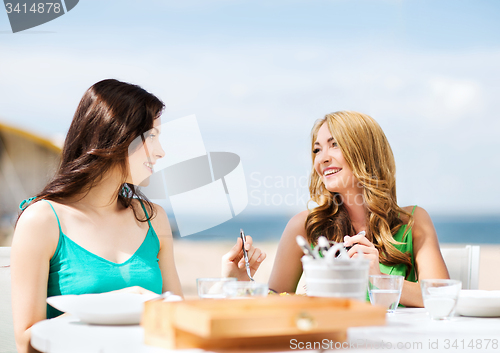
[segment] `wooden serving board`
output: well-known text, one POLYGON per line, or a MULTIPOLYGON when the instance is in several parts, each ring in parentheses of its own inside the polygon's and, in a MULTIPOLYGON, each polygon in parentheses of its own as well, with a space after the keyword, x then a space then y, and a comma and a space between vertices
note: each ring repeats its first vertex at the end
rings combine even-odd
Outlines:
POLYGON ((299 296, 270 296, 265 298, 247 299, 217 299, 189 300, 178 302, 146 301, 141 324, 144 330, 146 344, 172 349, 200 348, 205 349, 236 349, 249 348, 254 349, 259 347, 269 349, 290 348, 290 342, 320 342, 324 339, 335 341, 346 341, 346 328, 356 326, 385 325, 386 309, 367 303, 349 299, 337 298, 326 298, 299 296))

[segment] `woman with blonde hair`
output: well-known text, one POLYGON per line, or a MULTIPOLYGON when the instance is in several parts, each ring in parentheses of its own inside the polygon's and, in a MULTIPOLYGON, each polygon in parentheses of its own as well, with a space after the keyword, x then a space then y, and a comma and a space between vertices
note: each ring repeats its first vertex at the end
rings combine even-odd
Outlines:
POLYGON ((315 244, 319 236, 323 235, 336 242, 343 242, 346 247, 352 246, 348 252, 349 257, 357 257, 360 250, 370 261, 370 275, 384 274, 401 275, 405 277, 400 303, 406 306, 423 306, 418 280, 428 278, 448 278, 448 273, 440 252, 437 235, 430 217, 423 208, 415 206, 401 207, 397 205, 394 156, 385 134, 375 120, 367 115, 355 112, 343 111, 326 115, 324 119, 317 121, 312 129, 312 156, 313 164, 309 187, 311 200, 318 204, 316 208, 299 213, 290 220, 281 238, 269 284, 275 292, 295 292, 302 273, 301 257, 303 253, 295 241, 296 235, 306 235, 310 243, 315 244))

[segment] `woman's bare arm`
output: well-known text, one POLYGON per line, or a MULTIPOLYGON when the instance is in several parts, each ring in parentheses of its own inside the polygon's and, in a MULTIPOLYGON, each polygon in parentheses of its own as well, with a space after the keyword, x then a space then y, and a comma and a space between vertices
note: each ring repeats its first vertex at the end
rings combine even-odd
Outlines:
MULTIPOLYGON (((412 229, 414 257, 418 280, 435 278, 437 279, 441 278, 446 279, 450 277, 440 251, 437 234, 432 221, 428 213, 422 207, 417 207, 414 214, 414 224, 412 229)), ((407 281, 405 281, 403 287, 400 303, 406 306, 423 307, 423 302, 421 293, 420 284, 407 281)), ((411 212, 412 207, 406 209, 411 212)))
POLYGON ((303 255, 301 248, 297 245, 296 238, 298 234, 306 237, 305 222, 309 211, 304 211, 291 218, 286 227, 280 240, 275 259, 269 282, 269 288, 279 293, 284 292, 295 293, 299 281, 302 274, 302 267, 301 258, 303 255))
POLYGON ((59 231, 56 219, 49 205, 44 202, 37 202, 26 209, 17 223, 12 244, 11 255, 12 302, 15 339, 18 351, 21 353, 34 351, 30 344, 30 334, 31 326, 40 321, 46 319, 46 308, 47 288, 50 260, 54 253, 58 243, 59 231))
POLYGON ((158 256, 163 282, 162 292, 169 291, 179 296, 183 297, 182 289, 177 271, 175 267, 173 245, 173 238, 171 228, 166 213, 163 208, 157 205, 154 205, 156 210, 156 216, 152 221, 152 225, 160 241, 160 250, 158 256))

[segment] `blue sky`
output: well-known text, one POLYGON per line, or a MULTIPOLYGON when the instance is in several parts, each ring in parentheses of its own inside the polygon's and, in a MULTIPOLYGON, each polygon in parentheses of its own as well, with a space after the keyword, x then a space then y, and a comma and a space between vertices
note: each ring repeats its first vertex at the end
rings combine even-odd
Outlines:
POLYGON ((335 110, 355 110, 369 114, 379 122, 388 136, 397 161, 398 198, 401 205, 418 204, 435 214, 500 214, 500 185, 497 181, 500 170, 500 122, 497 96, 500 90, 500 5, 498 1, 219 1, 101 1, 81 0, 74 9, 58 19, 27 31, 12 35, 6 13, 0 13, 0 121, 53 138, 64 136, 81 95, 91 85, 101 79, 111 77, 139 84, 164 100, 167 106, 163 119, 171 120, 195 113, 208 151, 233 151, 241 156, 250 194, 248 212, 282 212, 292 214, 303 209, 307 193, 304 183, 310 169, 309 134, 314 121, 335 110))

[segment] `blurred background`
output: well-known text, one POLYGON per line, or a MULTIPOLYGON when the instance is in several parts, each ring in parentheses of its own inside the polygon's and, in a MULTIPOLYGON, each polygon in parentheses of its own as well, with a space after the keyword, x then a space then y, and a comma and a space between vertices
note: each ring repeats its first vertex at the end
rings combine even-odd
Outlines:
POLYGON ((500 4, 496 1, 230 1, 226 0, 202 1, 100 1, 84 0, 64 16, 38 27, 13 34, 5 12, 0 12, 0 179, 1 244, 9 245, 19 202, 38 192, 57 165, 58 152, 82 93, 94 83, 105 78, 113 78, 139 84, 166 102, 164 122, 196 113, 207 151, 231 151, 241 156, 248 186, 249 204, 244 212, 229 222, 186 239, 233 239, 241 226, 260 240, 278 240, 289 217, 305 209, 308 198, 307 182, 311 164, 309 134, 314 121, 333 111, 354 110, 369 114, 380 123, 391 143, 396 158, 399 203, 403 206, 417 204, 432 214, 441 242, 500 243, 500 185, 494 177, 500 173, 498 99, 500 84, 500 4))
MULTIPOLYGON (((199 233, 179 238, 169 200, 154 200, 166 209, 175 234, 175 261, 185 296, 196 296, 196 278, 219 276, 221 256, 233 246, 241 227, 254 238, 255 244, 269 255, 254 277, 259 283, 268 281, 280 237, 290 217, 305 209, 309 198, 307 185, 310 169, 310 131, 315 121, 331 111, 352 110, 372 115, 384 129, 396 157, 398 203, 403 206, 416 204, 426 209, 433 219, 441 245, 450 248, 473 243, 481 245, 479 289, 500 289, 500 182, 500 112, 500 2, 495 0, 270 0, 81 0, 70 12, 44 25, 13 34, 5 11, 0 11, 0 247, 10 247, 20 202, 39 192, 58 166, 61 146, 79 101, 87 88, 101 79, 112 78, 138 84, 167 103, 162 123, 195 114, 207 152, 229 151, 239 155, 245 173, 249 203, 245 210, 228 222, 199 233)), ((10 315, 10 270, 5 266, 0 272, 0 352, 15 352, 10 315)), ((8 258, 0 253, 0 267, 8 263, 8 258)), ((305 292, 301 281, 297 292, 305 292)))

